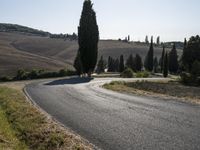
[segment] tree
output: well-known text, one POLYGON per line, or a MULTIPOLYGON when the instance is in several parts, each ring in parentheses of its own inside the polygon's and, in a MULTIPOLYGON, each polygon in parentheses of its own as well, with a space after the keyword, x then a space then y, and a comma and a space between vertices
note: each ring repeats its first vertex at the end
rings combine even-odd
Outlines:
POLYGON ((124 63, 124 58, 122 54, 120 57, 119 71, 119 72, 123 72, 125 68, 124 63))
POLYGON ((83 69, 83 73, 87 73, 89 77, 90 76, 92 72, 93 72, 97 62, 98 50, 99 32, 97 23, 96 18, 96 14, 92 7, 93 7, 91 0, 85 0, 83 6, 82 15, 81 13, 80 23, 78 29, 78 43, 79 45, 80 57, 82 64, 83 69))
POLYGON ((134 60, 135 64, 134 67, 135 65, 135 70, 137 71, 141 71, 143 66, 142 59, 140 56, 141 55, 136 54, 135 61, 134 60))
POLYGON ((153 69, 153 60, 154 56, 153 58, 154 54, 153 41, 153 37, 151 37, 151 42, 149 50, 145 59, 145 66, 146 68, 145 69, 149 71, 152 71, 153 69))
POLYGON ((163 75, 165 78, 168 77, 168 67, 169 69, 168 65, 169 67, 168 60, 168 53, 165 53, 164 61, 163 74, 163 75))
POLYGON ((156 56, 154 59, 154 73, 157 73, 158 71, 158 60, 156 56))
POLYGON ((97 73, 101 73, 105 71, 106 66, 106 62, 104 60, 102 55, 99 61, 98 60, 97 69, 97 73))
POLYGON ((128 68, 130 68, 135 71, 134 58, 132 54, 128 57, 128 58, 126 62, 127 69, 128 68))
POLYGON ((149 44, 148 36, 146 36, 145 39, 145 43, 148 44, 149 44))
POLYGON ((78 50, 77 55, 74 62, 74 68, 75 68, 78 75, 80 76, 83 72, 82 65, 80 57, 80 53, 78 50))
POLYGON ((197 34, 197 36, 193 36, 188 40, 190 41, 186 42, 185 46, 183 51, 182 60, 183 65, 186 70, 186 71, 190 73, 192 69, 192 66, 195 61, 200 61, 200 38, 197 34))
POLYGON ((119 72, 119 68, 120 62, 118 58, 115 60, 114 61, 114 72, 119 72))
POLYGON ((169 54, 169 71, 172 73, 177 73, 179 66, 178 61, 178 57, 176 47, 174 43, 173 46, 173 47, 169 54))
POLYGON ((158 36, 157 39, 157 45, 160 45, 160 36, 158 36))
POLYGON ((161 73, 163 72, 164 58, 165 54, 165 47, 163 43, 163 48, 162 55, 160 59, 160 63, 161 73))

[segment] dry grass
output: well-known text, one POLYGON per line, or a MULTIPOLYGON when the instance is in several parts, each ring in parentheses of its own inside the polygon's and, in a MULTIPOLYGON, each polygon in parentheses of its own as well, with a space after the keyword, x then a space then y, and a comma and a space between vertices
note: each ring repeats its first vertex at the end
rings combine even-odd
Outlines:
POLYGON ((105 88, 116 91, 124 93, 134 94, 141 95, 151 96, 156 97, 160 97, 166 99, 171 99, 178 100, 182 101, 196 104, 200 104, 200 88, 198 87, 191 87, 185 86, 177 82, 146 82, 142 81, 144 82, 127 82, 129 83, 123 82, 113 82, 109 84, 104 85, 105 88))
MULTIPOLYGON (((0 127, 0 140, 4 141, 3 144, 10 140, 8 139, 13 139, 17 141, 15 147, 8 147, 8 145, 3 145, 5 148, 15 150, 18 145, 23 145, 17 143, 25 143, 24 147, 20 147, 20 150, 26 149, 26 145, 30 149, 34 149, 36 150, 41 149, 47 150, 45 149, 52 150, 70 150, 93 149, 93 146, 79 136, 73 133, 69 130, 63 127, 51 119, 51 117, 48 117, 27 101, 21 90, 27 82, 26 83, 22 82, 16 82, 12 88, 9 88, 13 85, 10 83, 7 85, 0 85, 0 119, 3 118, 0 127), (12 133, 13 137, 9 138, 1 139, 1 135, 2 131, 9 135, 8 131, 12 133), (10 127, 4 131, 4 126, 10 127), (4 125, 3 127, 1 126, 3 121, 4 125)), ((1 147, 1 141, 0 144, 1 147)), ((2 136, 5 137, 7 136, 2 136)))
MULTIPOLYGON (((59 39, 53 39, 45 37, 35 36, 30 36, 17 33, 6 33, 0 32, 0 76, 7 75, 14 75, 19 68, 22 68, 30 70, 35 69, 45 69, 51 71, 56 71, 63 68, 71 68, 71 64, 72 65, 77 52, 78 46, 77 41, 71 41, 59 39)), ((145 57, 149 48, 148 46, 144 46, 131 43, 127 43, 111 40, 105 40, 99 42, 99 58, 102 54, 106 60, 110 56, 114 57, 118 57, 122 54, 124 55, 125 59, 131 54, 135 55, 136 53, 140 54, 143 58, 145 57)), ((156 56, 161 57, 162 48, 158 48, 156 47, 154 52, 156 56)), ((179 54, 182 52, 178 49, 179 54)))

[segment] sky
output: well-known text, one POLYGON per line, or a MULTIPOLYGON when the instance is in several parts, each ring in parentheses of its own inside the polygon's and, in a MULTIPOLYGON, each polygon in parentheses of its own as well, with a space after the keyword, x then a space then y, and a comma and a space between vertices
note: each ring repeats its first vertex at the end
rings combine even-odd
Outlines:
MULTIPOLYGON (((183 39, 195 35, 200 34, 200 0, 92 0, 94 9, 97 14, 97 20, 99 27, 101 39, 114 39, 125 38, 125 36, 130 35, 132 41, 144 41, 146 35, 155 37, 160 36, 162 41, 183 41, 183 39)), ((54 33, 77 33, 77 26, 78 26, 84 0, 0 0, 0 23, 12 23, 27 26, 54 33)))

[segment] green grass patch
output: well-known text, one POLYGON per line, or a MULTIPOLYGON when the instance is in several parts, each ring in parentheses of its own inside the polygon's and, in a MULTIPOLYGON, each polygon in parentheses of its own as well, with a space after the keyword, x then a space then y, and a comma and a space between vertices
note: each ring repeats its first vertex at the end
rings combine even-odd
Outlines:
POLYGON ((22 150, 24 150, 28 149, 25 144, 26 143, 24 143, 20 141, 19 140, 16 135, 15 131, 13 129, 10 125, 9 121, 8 121, 5 113, 0 106, 0 149, 4 150, 5 149, 22 150))

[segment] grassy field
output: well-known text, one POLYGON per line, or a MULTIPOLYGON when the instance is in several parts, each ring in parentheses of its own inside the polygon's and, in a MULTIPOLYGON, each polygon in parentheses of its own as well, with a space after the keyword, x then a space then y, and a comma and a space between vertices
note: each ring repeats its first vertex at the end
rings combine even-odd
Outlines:
POLYGON ((22 85, 17 85, 10 89, 11 83, 9 86, 1 85, 0 88, 0 123, 1 121, 0 128, 0 149, 22 150, 29 149, 39 150, 38 149, 44 150, 49 149, 47 150, 75 149, 73 150, 84 149, 92 149, 93 147, 80 137, 72 133, 55 122, 50 118, 43 114, 37 109, 30 104, 26 99, 21 90, 22 85))
POLYGON ((166 99, 174 99, 182 101, 191 103, 200 104, 200 88, 198 87, 191 87, 185 86, 177 82, 171 82, 173 81, 167 82, 161 82, 163 81, 155 82, 147 82, 144 81, 140 82, 111 82, 110 84, 106 84, 105 83, 104 88, 115 91, 123 93, 135 94, 140 95, 151 96, 156 97, 160 97, 166 99))
MULTIPOLYGON (((14 33, 0 32, 0 76, 11 75, 15 75, 17 70, 21 68, 29 70, 36 69, 44 69, 50 71, 57 71, 64 68, 68 69, 72 68, 72 66, 78 47, 77 41, 73 41, 60 39, 53 39, 46 37, 36 36, 19 33, 14 33)), ((122 54, 124 55, 125 59, 131 54, 135 55, 136 53, 140 54, 143 58, 146 56, 149 46, 135 44, 133 43, 126 43, 121 41, 109 40, 103 40, 99 42, 99 58, 102 54, 106 60, 110 56, 114 57, 114 58, 118 57, 122 54)), ((159 56, 157 57, 160 58, 162 50, 163 49, 159 47, 155 47, 155 56, 159 56)), ((181 52, 181 50, 178 50, 179 55, 181 52)))

